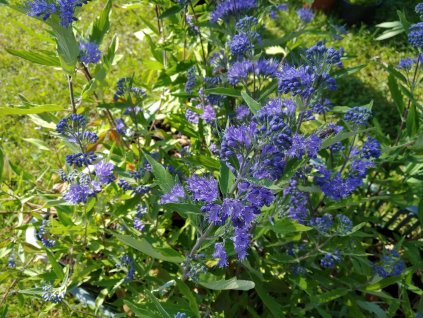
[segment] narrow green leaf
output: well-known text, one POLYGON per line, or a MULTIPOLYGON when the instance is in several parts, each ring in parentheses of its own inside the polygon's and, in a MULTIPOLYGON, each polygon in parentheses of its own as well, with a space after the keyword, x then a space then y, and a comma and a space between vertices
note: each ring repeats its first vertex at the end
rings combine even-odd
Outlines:
POLYGON ((417 133, 417 120, 415 107, 412 105, 409 110, 408 113, 406 121, 407 134, 411 137, 412 136, 417 133))
POLYGON ((2 179, 3 171, 4 167, 5 159, 4 153, 2 148, 0 145, 0 182, 2 179))
POLYGON ((34 63, 47 66, 60 67, 60 61, 58 57, 52 54, 50 54, 39 52, 32 52, 21 50, 5 49, 8 53, 34 63))
POLYGON ((353 131, 340 133, 333 137, 325 139, 322 144, 322 148, 326 148, 338 142, 348 138, 352 137, 357 134, 363 133, 374 130, 374 128, 369 128, 363 130, 353 131))
POLYGON ((112 7, 112 1, 108 0, 102 12, 101 13, 94 21, 89 27, 88 36, 90 42, 95 42, 99 44, 101 43, 104 37, 109 30, 110 26, 109 17, 110 19, 110 14, 112 7))
POLYGON ((178 5, 175 5, 164 11, 159 17, 161 19, 171 16, 176 14, 182 10, 182 7, 178 5))
POLYGON ((365 291, 373 291, 380 290, 401 280, 401 276, 391 276, 393 277, 388 277, 381 280, 377 282, 367 286, 365 289, 365 291))
POLYGON ((402 29, 396 30, 386 31, 382 33, 382 34, 375 39, 375 40, 380 41, 391 38, 395 36, 404 32, 405 32, 405 30, 401 28, 402 29))
POLYGON ((52 252, 47 249, 45 249, 50 264, 58 279, 63 280, 64 276, 62 267, 61 266, 57 261, 55 257, 52 253, 52 252))
POLYGON ((392 97, 398 109, 400 116, 402 116, 404 110, 404 106, 403 97, 400 90, 399 90, 397 81, 396 81, 395 77, 391 72, 388 77, 388 86, 392 97))
POLYGON ((240 97, 241 95, 240 91, 236 89, 232 88, 217 87, 217 88, 204 89, 206 94, 219 95, 234 97, 240 97))
POLYGON ((242 91, 241 94, 241 95, 248 106, 254 115, 259 110, 260 110, 261 107, 260 104, 251 97, 250 97, 246 91, 242 91))
POLYGON ((402 27, 402 25, 400 21, 390 21, 392 22, 387 22, 381 23, 376 25, 376 27, 383 28, 387 28, 402 27))
POLYGON ((210 282, 201 282, 200 280, 199 284, 209 289, 216 290, 244 290, 244 291, 252 289, 256 286, 255 285, 253 281, 243 280, 237 280, 235 277, 228 280, 222 280, 210 282))
POLYGON ((184 282, 180 280, 176 280, 176 283, 178 288, 183 296, 185 297, 189 304, 189 307, 196 317, 200 317, 199 307, 195 296, 192 291, 184 282))
POLYGON ((174 180, 172 176, 164 167, 148 154, 144 153, 144 155, 152 167, 153 173, 156 179, 159 186, 162 190, 164 193, 168 193, 173 187, 175 184, 174 180))
POLYGON ((374 314, 378 318, 385 318, 387 317, 386 313, 380 306, 373 302, 360 301, 360 300, 356 302, 361 308, 369 312, 374 314))
POLYGON ((130 309, 135 315, 136 317, 151 318, 156 318, 158 314, 157 312, 151 312, 146 309, 145 306, 141 306, 133 303, 125 299, 124 298, 124 302, 130 309))
POLYGON ((52 104, 48 104, 44 105, 33 105, 33 107, 0 107, 0 117, 2 117, 8 115, 20 115, 37 114, 47 112, 52 112, 61 111, 65 109, 63 106, 56 105, 52 104))
POLYGON ((171 318, 171 316, 169 314, 163 307, 157 298, 149 291, 147 291, 146 295, 150 298, 156 307, 160 312, 162 316, 162 317, 167 318, 171 318))
POLYGON ((283 310, 282 306, 271 296, 268 293, 261 283, 260 284, 259 280, 255 280, 255 290, 264 304, 270 311, 272 315, 276 318, 283 317, 283 313, 282 315, 283 310))
POLYGON ((235 177, 231 170, 228 167, 225 162, 221 161, 220 167, 220 171, 219 186, 221 191, 224 195, 228 194, 233 185, 235 181, 235 177))
POLYGON ((51 151, 50 150, 45 142, 39 139, 31 138, 21 138, 24 140, 38 147, 38 149, 47 151, 51 151))
POLYGON ((118 239, 118 240, 127 245, 153 258, 173 263, 183 263, 184 259, 178 252, 170 248, 164 248, 154 247, 145 239, 136 239, 128 235, 124 235, 114 234, 118 239))
POLYGON ((329 302, 345 295, 349 292, 349 289, 343 288, 338 288, 316 296, 315 299, 316 300, 315 302, 319 304, 329 302))

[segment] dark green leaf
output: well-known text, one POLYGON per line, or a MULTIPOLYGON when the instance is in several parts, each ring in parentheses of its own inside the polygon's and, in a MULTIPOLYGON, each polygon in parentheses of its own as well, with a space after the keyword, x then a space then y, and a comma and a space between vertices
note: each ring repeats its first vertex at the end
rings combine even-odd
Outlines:
POLYGON ((276 233, 285 235, 288 234, 292 233, 308 231, 312 229, 312 228, 296 222, 291 220, 290 218, 282 218, 284 219, 277 220, 274 225, 270 225, 266 227, 268 228, 276 233))
POLYGON ((206 94, 219 95, 235 97, 239 97, 241 96, 241 92, 239 90, 232 88, 217 87, 217 88, 204 89, 206 94))

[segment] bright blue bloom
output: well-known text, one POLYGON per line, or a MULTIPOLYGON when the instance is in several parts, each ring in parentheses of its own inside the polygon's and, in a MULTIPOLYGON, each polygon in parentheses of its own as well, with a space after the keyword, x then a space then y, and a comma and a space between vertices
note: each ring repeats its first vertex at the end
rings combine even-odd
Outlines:
POLYGON ((365 178, 368 169, 374 167, 374 163, 372 161, 364 160, 358 159, 360 160, 354 160, 351 165, 352 169, 356 174, 357 175, 362 178, 365 178))
POLYGON ((177 184, 167 193, 163 195, 162 196, 160 202, 161 204, 174 203, 180 202, 180 200, 185 198, 185 192, 183 187, 181 184, 177 184))
POLYGON ((48 248, 51 248, 55 246, 56 245, 56 241, 48 238, 49 233, 47 228, 49 224, 48 220, 44 219, 42 220, 42 224, 37 231, 37 236, 41 241, 42 245, 48 248))
POLYGON ((127 268, 127 272, 125 277, 123 281, 128 282, 134 279, 135 277, 135 267, 134 260, 129 255, 125 255, 121 257, 120 262, 122 263, 118 264, 118 268, 124 266, 127 268))
POLYGON ((189 94, 191 94, 196 84, 196 70, 195 66, 193 66, 188 70, 187 75, 187 81, 185 85, 185 92, 189 94))
POLYGON ((215 9, 212 13, 210 18, 211 22, 216 23, 218 20, 232 17, 236 17, 240 15, 246 11, 253 9, 257 6, 256 0, 240 0, 236 1, 230 0, 224 0, 218 4, 215 9))
POLYGON ((64 195, 64 199, 69 203, 71 204, 86 203, 91 192, 89 186, 85 185, 75 184, 71 184, 69 188, 67 193, 64 195))
POLYGON ((328 233, 329 231, 332 227, 334 223, 333 218, 334 217, 330 214, 326 214, 321 217, 316 217, 311 219, 309 225, 314 227, 320 232, 324 233, 328 233))
POLYGON ((419 23, 414 24, 410 27, 408 35, 408 40, 411 45, 416 48, 423 48, 423 22, 419 22, 419 23))
POLYGON ((314 16, 314 14, 312 10, 308 8, 301 8, 296 11, 298 16, 302 22, 307 23, 311 22, 313 20, 314 16))
POLYGON ((205 121, 205 122, 210 124, 211 123, 215 121, 216 117, 216 113, 214 109, 211 105, 205 105, 203 109, 203 115, 202 113, 200 117, 205 121))
POLYGON ((229 69, 228 72, 228 80, 231 85, 235 85, 242 81, 246 81, 248 79, 248 75, 252 72, 253 68, 253 64, 251 61, 245 60, 243 61, 238 61, 232 64, 229 69))
POLYGON ((118 185, 121 189, 125 191, 132 190, 133 190, 133 186, 127 181, 122 179, 120 179, 119 178, 118 185))
POLYGON ((231 51, 231 53, 235 56, 239 56, 252 50, 254 47, 250 41, 249 37, 245 33, 241 33, 234 36, 233 37, 229 43, 229 47, 231 51))
POLYGON ((100 183, 105 185, 110 183, 113 182, 115 178, 113 174, 114 166, 112 163, 107 163, 103 161, 98 162, 94 167, 96 175, 98 178, 100 183))
POLYGON ((264 187, 258 186, 249 186, 248 188, 248 192, 244 195, 244 199, 252 206, 256 207, 261 208, 264 206, 270 206, 274 200, 275 198, 272 192, 268 189, 264 187))
POLYGON ((422 20, 423 18, 423 2, 422 2, 418 4, 417 4, 415 8, 415 12, 421 17, 422 20))
POLYGON ((322 42, 318 42, 318 43, 310 48, 306 52, 306 59, 310 62, 312 66, 321 71, 317 73, 327 72, 333 64, 341 68, 344 67, 342 63, 341 58, 344 52, 342 48, 339 50, 332 48, 327 48, 322 42))
POLYGON ((8 262, 7 264, 9 265, 6 265, 10 268, 15 268, 16 266, 15 260, 13 256, 11 256, 8 258, 8 262))
POLYGON ((338 263, 342 260, 341 259, 339 251, 336 251, 334 254, 330 253, 325 254, 325 256, 321 259, 320 264, 323 267, 328 268, 332 268, 335 266, 335 262, 338 263))
POLYGON ((26 5, 28 11, 27 14, 32 17, 37 16, 35 17, 40 17, 44 20, 48 19, 49 18, 51 14, 56 13, 57 9, 56 4, 48 2, 49 1, 43 0, 35 0, 28 2, 26 5))
POLYGON ((218 267, 223 268, 228 266, 227 254, 225 250, 224 245, 223 243, 216 243, 213 255, 213 257, 218 259, 218 267))
POLYGON ((90 153, 78 153, 74 154, 66 155, 66 163, 71 166, 74 165, 77 167, 81 167, 91 165, 97 158, 97 156, 92 152, 88 152, 90 153))
POLYGON ((236 117, 236 118, 238 121, 242 121, 246 119, 251 113, 250 109, 248 106, 244 105, 241 105, 235 109, 236 117))
POLYGON ((66 28, 70 26, 73 22, 78 20, 74 17, 75 6, 75 2, 76 4, 77 0, 58 0, 60 15, 61 25, 66 28))
POLYGON ((413 58, 404 58, 400 59, 399 63, 396 67, 396 68, 405 70, 409 71, 416 62, 417 60, 413 58))
POLYGON ((363 145, 361 152, 361 156, 364 158, 368 159, 373 158, 379 158, 381 154, 381 147, 379 142, 375 139, 371 137, 368 137, 366 141, 363 145))
POLYGON ((315 113, 320 114, 324 114, 328 112, 332 109, 333 105, 328 99, 326 99, 322 102, 324 103, 317 103, 311 106, 312 111, 315 113))
POLYGON ((66 135, 70 133, 70 132, 79 131, 83 130, 86 126, 86 118, 82 115, 74 114, 72 114, 67 117, 60 120, 56 127, 56 131, 62 135, 66 135))
POLYGON ((259 60, 254 63, 254 70, 255 74, 259 76, 272 77, 276 77, 278 68, 278 64, 275 60, 271 59, 269 60, 262 58, 259 59, 259 60))
POLYGON ((208 177, 201 177, 196 175, 192 175, 187 181, 187 189, 191 192, 193 200, 198 201, 203 201, 208 203, 212 203, 214 201, 218 199, 219 195, 218 185, 216 180, 212 177, 206 178, 208 177))
POLYGON ((310 135, 307 139, 303 136, 299 134, 295 134, 292 138, 292 142, 291 147, 287 150, 286 154, 291 157, 295 157, 300 159, 304 156, 307 151, 309 157, 313 158, 317 156, 318 151, 320 150, 321 144, 321 139, 315 134, 310 135))
POLYGON ((116 130, 119 131, 117 132, 123 136, 127 135, 126 134, 126 126, 124 121, 123 118, 117 118, 115 122, 116 126, 116 130))
MULTIPOLYGON (((136 95, 139 98, 144 98, 147 96, 145 91, 141 88, 137 87, 133 87, 133 79, 131 78, 125 77, 118 80, 116 86, 116 91, 114 95, 114 100, 118 102, 119 98, 125 99, 126 95, 131 93, 136 95)), ((124 112, 125 115, 131 114, 135 113, 136 114, 142 110, 137 106, 133 107, 128 107, 124 112)))
POLYGON ((239 227, 235 227, 234 230, 234 235, 232 239, 234 246, 235 251, 237 254, 238 259, 241 261, 245 259, 247 255, 247 251, 250 244, 251 239, 251 235, 247 229, 245 228, 239 227))
POLYGON ((140 219, 136 217, 135 217, 133 221, 133 226, 136 230, 140 232, 143 231, 143 230, 145 226, 144 222, 140 219))
POLYGON ((132 189, 134 193, 138 194, 139 195, 143 195, 149 192, 151 189, 150 187, 142 185, 139 185, 137 186, 132 189))
POLYGON ((398 252, 394 250, 385 250, 383 255, 379 264, 373 264, 373 269, 376 274, 384 278, 392 276, 398 276, 402 273, 405 268, 405 263, 402 261, 398 252))
POLYGON ((221 205, 213 203, 211 204, 207 204, 201 207, 201 212, 205 214, 209 222, 214 224, 217 225, 224 225, 229 215, 226 210, 223 210, 221 205))
POLYGON ((256 125, 251 122, 249 126, 245 125, 241 125, 237 127, 229 126, 226 130, 224 135, 222 139, 221 147, 221 151, 222 159, 227 159, 233 155, 244 153, 248 153, 251 149, 257 132, 256 125))
POLYGON ((189 122, 193 124, 198 124, 199 120, 199 114, 190 109, 187 109, 185 113, 185 116, 188 121, 189 122))
POLYGON ((84 63, 88 64, 91 63, 95 64, 99 62, 101 58, 102 54, 96 42, 89 42, 81 41, 80 44, 80 60, 84 63))
POLYGON ((46 284, 41 288, 43 289, 42 298, 45 302, 49 302, 48 301, 54 304, 60 303, 64 299, 65 293, 63 290, 53 288, 51 284, 46 284))
POLYGON ((277 75, 279 81, 278 90, 286 94, 291 92, 293 96, 299 95, 305 98, 309 97, 314 91, 313 85, 314 81, 314 76, 311 70, 308 66, 301 66, 297 68, 293 67, 289 65, 285 64, 282 70, 277 75))
POLYGON ((336 217, 338 223, 337 232, 342 235, 344 235, 352 231, 353 227, 353 223, 350 218, 342 214, 337 214, 336 217))
POLYGON ((304 223, 306 216, 307 218, 307 213, 308 193, 299 191, 297 187, 298 185, 298 181, 294 179, 291 179, 289 185, 284 190, 284 196, 289 196, 289 202, 287 212, 287 216, 292 219, 300 223, 304 223))
POLYGON ((357 106, 348 110, 345 115, 344 118, 345 121, 348 121, 356 125, 360 125, 367 126, 368 122, 372 115, 371 111, 366 107, 362 106, 357 106))
POLYGON ((235 26, 236 30, 241 33, 247 33, 251 31, 252 29, 258 25, 258 21, 256 17, 250 16, 246 16, 238 21, 235 26))

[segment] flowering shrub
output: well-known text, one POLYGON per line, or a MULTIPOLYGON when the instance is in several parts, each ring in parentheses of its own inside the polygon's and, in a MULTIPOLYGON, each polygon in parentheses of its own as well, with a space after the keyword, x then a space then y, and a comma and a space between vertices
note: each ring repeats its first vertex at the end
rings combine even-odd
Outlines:
MULTIPOLYGON (((301 41, 302 35, 313 31, 314 12, 308 8, 288 8, 287 4, 275 4, 265 1, 223 1, 208 4, 164 1, 144 8, 156 13, 157 27, 147 21, 153 69, 145 82, 131 74, 110 85, 108 78, 117 61, 117 36, 106 42, 110 26, 111 0, 85 32, 78 27, 78 12, 91 4, 86 1, 64 1, 31 0, 15 9, 44 22, 57 44, 56 52, 14 52, 19 56, 49 66, 61 66, 67 79, 70 106, 62 109, 43 108, 43 112, 62 110, 59 118, 49 117, 55 129, 50 131, 67 153, 55 172, 57 193, 41 192, 29 199, 41 206, 25 224, 20 223, 13 240, 4 244, 0 251, 8 260, 9 271, 30 286, 20 286, 15 292, 63 307, 72 296, 106 317, 128 313, 142 317, 195 317, 288 316, 347 316, 350 311, 364 316, 388 311, 395 315, 400 303, 381 289, 394 284, 409 284, 419 259, 408 268, 401 255, 402 243, 384 246, 387 240, 376 240, 377 230, 364 217, 366 206, 378 195, 368 175, 385 159, 376 129, 372 127, 372 103, 349 108, 333 105, 330 99, 340 77, 348 76, 355 70, 344 67, 345 52, 335 43, 319 42, 307 48, 301 41), (267 24, 286 18, 289 9, 298 15, 298 28, 282 30, 289 36, 277 41, 267 28, 267 24), (275 43, 284 48, 284 54, 271 56, 267 52, 275 43), (82 75, 88 81, 84 87, 76 88, 73 79, 82 75)), ((400 61, 393 74, 401 79, 414 67, 418 74, 419 57, 400 61)), ((418 133, 421 109, 416 101, 406 112, 414 111, 412 137, 418 133)), ((421 33, 417 24, 409 28, 409 43, 420 49, 421 33)), ((409 84, 415 90, 417 76, 409 84)))

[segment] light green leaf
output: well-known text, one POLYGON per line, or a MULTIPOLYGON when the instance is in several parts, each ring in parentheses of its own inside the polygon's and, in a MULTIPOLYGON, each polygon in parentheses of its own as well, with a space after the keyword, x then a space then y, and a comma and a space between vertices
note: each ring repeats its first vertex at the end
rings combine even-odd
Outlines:
POLYGON ((24 138, 22 139, 36 146, 41 150, 50 151, 50 150, 45 142, 39 139, 31 138, 24 138))
POLYGON ((260 110, 261 107, 260 104, 251 97, 250 97, 246 91, 242 91, 241 94, 241 95, 248 106, 254 115, 259 110, 260 110))
POLYGON ((102 12, 101 13, 90 26, 89 29, 88 34, 88 38, 90 42, 95 42, 99 44, 101 43, 105 35, 108 31, 110 27, 110 21, 109 23, 110 14, 112 6, 112 1, 108 0, 102 12))
POLYGON ((62 267, 61 266, 57 261, 52 252, 47 249, 45 249, 50 264, 58 279, 63 280, 64 276, 62 267))
POLYGON ((80 52, 79 48, 79 44, 76 39, 71 27, 65 28, 57 24, 52 23, 49 25, 53 28, 57 46, 57 50, 63 70, 70 75, 74 74, 78 58, 80 52))
POLYGON ((174 180, 172 176, 164 167, 148 154, 144 153, 144 155, 152 167, 153 173, 156 179, 159 186, 162 190, 164 193, 168 193, 174 186, 175 184, 174 180))
POLYGON ((61 111, 65 109, 63 106, 56 105, 52 104, 40 105, 36 105, 32 104, 32 107, 0 107, 0 117, 2 117, 8 115, 20 115, 37 114, 47 112, 52 112, 61 111))
POLYGON ((320 304, 324 303, 329 302, 345 295, 349 292, 349 290, 345 288, 338 288, 316 296, 314 301, 313 302, 320 304))
POLYGON ((184 259, 178 252, 170 248, 164 248, 154 247, 144 238, 140 239, 136 239, 128 235, 124 235, 114 234, 118 239, 118 240, 127 245, 153 258, 169 262, 176 263, 183 263, 184 259))
POLYGON ((200 280, 199 284, 209 289, 216 290, 244 290, 244 291, 252 289, 256 286, 255 285, 253 281, 243 280, 237 280, 235 277, 228 280, 222 280, 210 282, 201 282, 200 280))
POLYGON ((56 55, 39 52, 32 52, 21 50, 5 49, 8 53, 34 63, 47 66, 60 67, 60 61, 58 57, 56 55))
POLYGON ((226 163, 221 161, 220 167, 220 171, 219 186, 221 191, 224 195, 228 194, 232 187, 235 181, 235 177, 231 170, 227 167, 226 163))
POLYGON ((3 172, 4 166, 5 158, 3 150, 1 146, 0 147, 0 182, 2 179, 3 172))
POLYGON ((296 222, 288 218, 284 218, 279 220, 273 225, 270 225, 266 227, 268 228, 276 233, 285 235, 288 234, 292 233, 308 231, 312 229, 312 228, 296 222))

